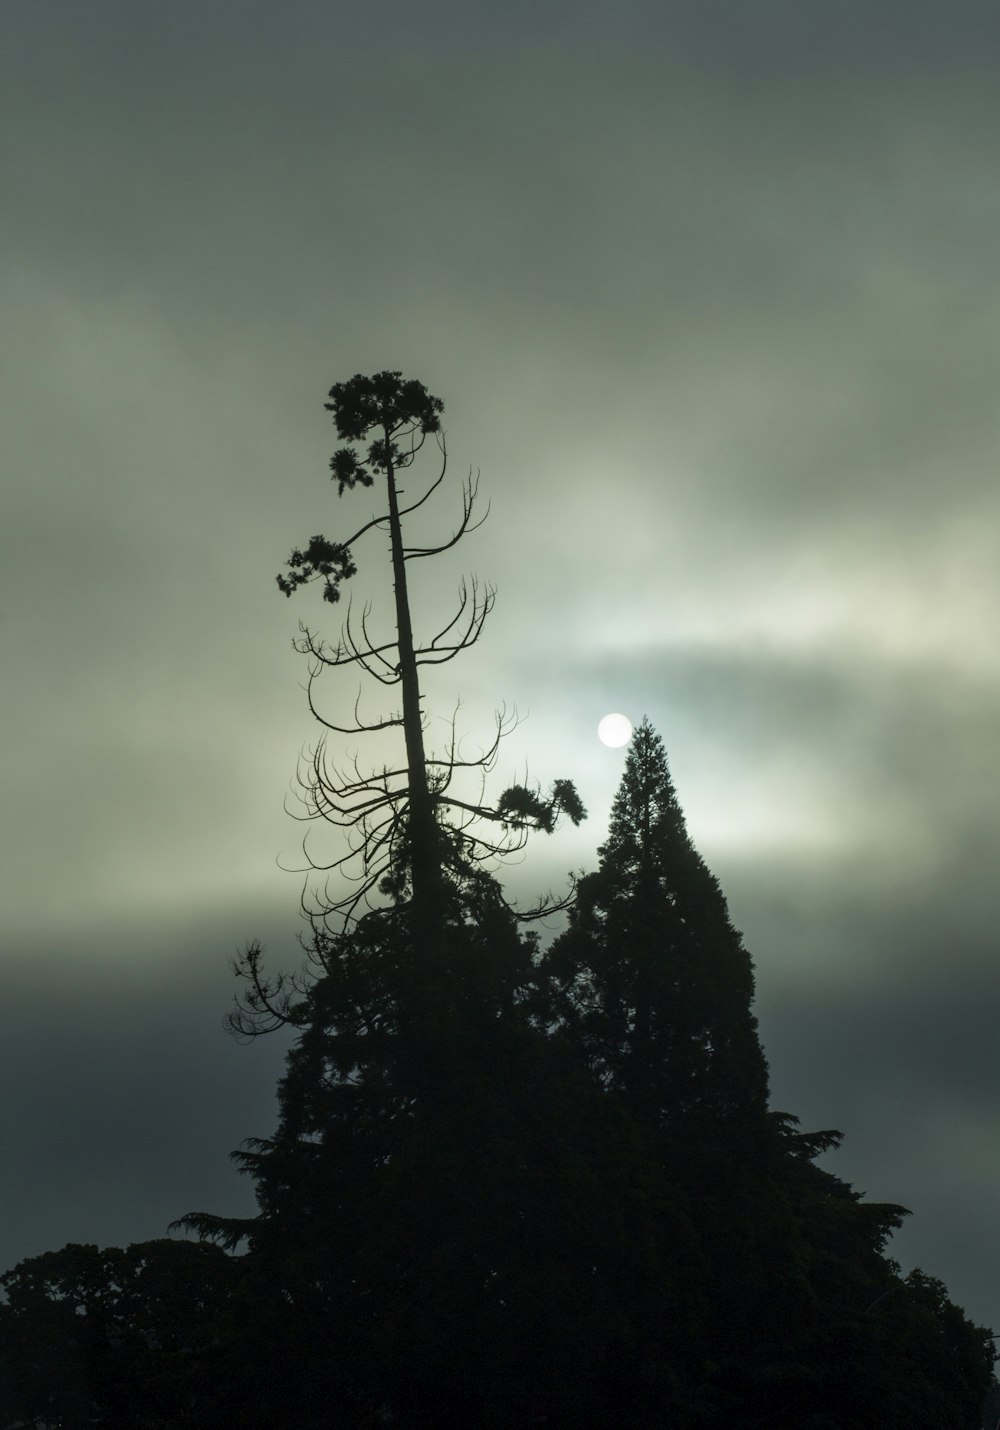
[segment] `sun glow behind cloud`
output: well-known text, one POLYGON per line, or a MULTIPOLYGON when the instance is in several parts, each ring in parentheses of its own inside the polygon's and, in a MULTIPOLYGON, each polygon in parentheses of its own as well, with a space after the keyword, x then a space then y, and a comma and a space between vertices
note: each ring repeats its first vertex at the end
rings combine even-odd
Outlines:
POLYGON ((618 651, 672 647, 747 650, 807 656, 848 654, 902 664, 926 663, 992 682, 1000 677, 1000 646, 994 638, 1000 599, 995 533, 1000 523, 1000 511, 986 509, 957 518, 919 550, 902 553, 891 546, 866 550, 845 543, 795 555, 770 572, 753 569, 752 580, 739 581, 740 572, 710 584, 694 572, 686 589, 680 581, 671 600, 626 602, 624 593, 587 610, 585 639, 590 646, 618 651))
POLYGON ((848 851, 852 840, 851 830, 832 811, 809 802, 801 787, 792 782, 776 789, 772 783, 765 792, 753 783, 736 790, 737 798, 733 798, 734 789, 708 778, 696 783, 692 791, 691 812, 687 819, 689 832, 696 847, 708 851, 741 851, 751 856, 770 855, 779 850, 806 859, 848 851))

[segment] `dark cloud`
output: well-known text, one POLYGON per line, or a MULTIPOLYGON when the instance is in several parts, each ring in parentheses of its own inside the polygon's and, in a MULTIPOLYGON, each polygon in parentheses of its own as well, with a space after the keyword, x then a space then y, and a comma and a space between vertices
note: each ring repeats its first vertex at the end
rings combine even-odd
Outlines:
POLYGON ((216 909, 195 919, 175 911, 102 923, 92 918, 67 930, 64 937, 22 934, 4 958, 2 1035, 12 1082, 5 1111, 4 1224, 0 1261, 5 1269, 21 1258, 74 1241, 119 1244, 165 1235, 168 1222, 196 1205, 243 1214, 253 1210, 252 1190, 227 1157, 249 1135, 268 1135, 275 1117, 274 1091, 286 1040, 279 1035, 242 1048, 224 1034, 221 1024, 237 985, 228 968, 230 956, 251 932, 271 941, 277 962, 293 969, 299 963, 290 918, 281 930, 247 906, 223 915, 216 909))
MULTIPOLYGON (((989 1011, 995 1004, 997 659, 995 182, 995 6, 788 3, 431 5, 18 3, 3 8, 4 299, 8 409, 0 632, 8 689, 0 869, 8 939, 5 1037, 25 1075, 12 1102, 7 1262, 70 1239, 118 1242, 154 1234, 191 1205, 237 1210, 250 1200, 225 1158, 244 1136, 267 1132, 280 1053, 231 1046, 218 1026, 231 993, 224 956, 261 932, 293 964, 298 884, 272 861, 293 862, 299 830, 280 811, 299 746, 312 736, 290 641, 300 614, 335 635, 338 613, 279 597, 273 578, 295 542, 365 519, 365 498, 338 505, 325 476, 334 435, 320 404, 333 380, 386 365, 412 371, 444 398, 453 472, 481 466, 490 523, 416 583, 417 622, 447 620, 463 568, 499 583, 499 605, 478 649, 427 684, 435 739, 461 697, 458 726, 482 743, 501 700, 531 715, 509 740, 496 775, 576 776, 592 819, 535 847, 508 880, 527 899, 594 861, 621 764, 592 734, 608 709, 649 715, 664 737, 693 833, 720 877, 757 961, 761 1020, 778 1104, 848 1134, 836 1165, 871 1194, 915 1207, 898 1244, 983 1319, 999 1319, 984 1247, 993 1192, 989 1011)), ((357 589, 388 610, 381 548, 365 550, 357 589)), ((324 690, 333 712, 354 702, 354 687, 324 690)))

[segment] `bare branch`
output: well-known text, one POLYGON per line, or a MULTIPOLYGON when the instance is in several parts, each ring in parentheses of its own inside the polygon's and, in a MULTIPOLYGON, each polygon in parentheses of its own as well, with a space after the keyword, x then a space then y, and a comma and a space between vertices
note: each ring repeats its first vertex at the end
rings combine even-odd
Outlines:
POLYGON ((362 691, 360 686, 354 707, 355 723, 351 726, 340 726, 330 721, 320 714, 313 699, 313 686, 320 673, 318 668, 312 667, 306 689, 309 709, 314 718, 327 730, 342 734, 371 733, 402 725, 402 716, 397 714, 376 722, 362 722, 358 713, 362 691))
MULTIPOLYGON (((398 642, 392 642, 377 646, 373 645, 367 629, 367 618, 371 611, 371 603, 366 603, 362 611, 361 621, 362 633, 367 649, 367 655, 377 655, 387 669, 397 676, 399 667, 398 654, 398 642), (397 658, 396 662, 391 662, 382 655, 382 651, 389 649, 397 653, 397 658)), ((350 620, 350 608, 348 614, 348 624, 350 620)))
POLYGON ((335 647, 317 638, 301 620, 298 627, 303 639, 293 640, 293 647, 298 653, 313 657, 324 666, 335 667, 354 663, 342 642, 335 647))
POLYGON ((340 544, 346 549, 348 549, 365 534, 370 530, 379 527, 384 528, 389 519, 388 513, 371 519, 349 538, 340 544))
POLYGON ((447 454, 443 434, 437 433, 437 438, 439 449, 442 454, 442 465, 439 474, 421 498, 410 506, 401 508, 399 514, 402 517, 410 514, 424 504, 442 482, 447 468, 447 454))
POLYGON ((478 529, 486 520, 490 511, 489 502, 486 511, 478 521, 470 525, 470 521, 478 491, 479 475, 473 480, 470 468, 469 477, 463 486, 463 515, 458 528, 449 540, 439 545, 431 547, 404 547, 404 556, 406 560, 439 554, 453 546, 467 533, 478 529))
POLYGON ((415 653, 418 665, 432 665, 446 663, 478 641, 485 623, 495 604, 495 588, 486 585, 481 594, 478 583, 473 577, 471 602, 464 579, 460 587, 460 606, 457 614, 447 626, 437 633, 429 645, 416 648, 415 653), (453 643, 439 644, 467 613, 465 630, 453 643))
MULTIPOLYGON (((295 648, 310 660, 306 691, 310 713, 323 729, 320 740, 300 756, 293 818, 307 826, 301 843, 302 909, 314 934, 313 968, 323 968, 323 948, 332 949, 339 934, 362 923, 370 910, 384 917, 414 918, 423 930, 434 927, 442 888, 488 898, 526 919, 540 918, 567 905, 548 896, 528 911, 515 911, 486 872, 493 862, 519 854, 532 829, 553 830, 560 816, 582 817, 582 805, 568 781, 557 781, 548 799, 526 784, 511 786, 495 804, 485 798, 486 776, 495 766, 501 741, 519 722, 499 710, 492 741, 476 755, 465 755, 457 741, 455 716, 443 751, 427 756, 418 667, 447 663, 477 642, 496 599, 495 588, 472 577, 460 583, 458 608, 447 624, 423 644, 414 641, 405 570, 407 560, 444 553, 485 522, 491 508, 475 520, 480 474, 470 469, 461 487, 461 519, 449 538, 436 545, 404 546, 401 520, 419 510, 444 482, 449 458, 439 419, 444 405, 421 385, 392 371, 335 384, 326 406, 345 445, 336 451, 329 465, 340 494, 385 478, 388 511, 371 517, 342 543, 315 536, 306 550, 293 552, 288 574, 278 580, 286 595, 317 577, 326 577, 325 600, 338 601, 341 583, 355 573, 352 548, 374 528, 389 533, 396 615, 395 640, 379 641, 369 627, 372 605, 365 601, 357 615, 350 600, 337 644, 327 644, 300 622, 295 648), (356 666, 381 685, 401 687, 401 710, 369 719, 360 715, 361 690, 354 701, 352 724, 322 715, 315 683, 324 671, 356 666), (354 753, 341 768, 329 758, 327 735, 373 734, 401 728, 406 752, 402 762, 363 772, 354 753), (398 478, 413 465, 432 432, 440 452, 440 469, 421 495, 405 506, 398 478), (317 824, 339 831, 337 851, 316 848, 317 824), (462 775, 461 791, 451 791, 462 775)), ((296 1015, 304 991, 295 980, 265 980, 248 950, 246 1019, 275 1026, 296 1015)))
POLYGON ((392 665, 381 653, 385 650, 399 651, 395 643, 386 643, 379 647, 373 647, 367 641, 366 618, 369 607, 366 607, 362 615, 362 631, 366 641, 366 648, 362 649, 357 642, 350 625, 350 611, 341 634, 349 654, 349 658, 340 663, 351 663, 359 665, 370 675, 382 684, 391 685, 399 683, 401 677, 399 663, 392 665), (376 657, 390 674, 385 674, 370 663, 370 657, 376 657))
POLYGON ((471 759, 458 758, 457 745, 455 735, 457 713, 460 706, 456 706, 456 711, 451 720, 451 737, 447 757, 443 759, 429 758, 427 762, 431 768, 442 767, 450 773, 456 769, 465 768, 480 768, 484 775, 495 767, 502 740, 516 729, 521 722, 515 709, 509 717, 505 705, 495 712, 495 735, 489 747, 480 749, 479 754, 471 759))

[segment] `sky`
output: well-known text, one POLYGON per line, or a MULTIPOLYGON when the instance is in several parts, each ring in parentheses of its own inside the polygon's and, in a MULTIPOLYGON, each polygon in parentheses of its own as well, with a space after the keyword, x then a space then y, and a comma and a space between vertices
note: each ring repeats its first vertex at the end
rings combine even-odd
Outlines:
MULTIPOLYGON (((0 1107, 0 1267, 73 1241, 120 1245, 157 1236, 187 1210, 250 1214, 253 1191, 227 1159, 244 1138, 273 1130, 282 1035, 240 1046, 221 1029, 236 986, 228 960, 256 937, 277 969, 298 963, 300 828, 283 809, 301 751, 315 736, 292 643, 300 618, 333 639, 341 616, 312 589, 286 601, 274 583, 295 544, 352 530, 373 513, 366 492, 337 497, 326 467, 337 440, 322 403, 334 381, 391 367, 444 399, 450 476, 422 530, 451 533, 464 474, 478 471, 487 523, 444 557, 411 567, 417 628, 445 623, 463 571, 496 584, 497 604, 479 646, 426 681, 429 741, 445 739, 453 712, 472 749, 488 740, 498 705, 522 717, 495 769, 496 790, 520 775, 573 778, 590 813, 585 825, 535 839, 504 884, 527 899, 594 865, 625 754, 600 745, 595 726, 609 710, 650 719, 664 740, 693 839, 722 884, 757 967, 757 1011, 777 1108, 846 1137, 827 1165, 866 1194, 913 1210, 891 1252, 941 1278, 976 1322, 1000 1327, 998 866, 1000 306, 1000 13, 992 2, 689 0, 373 3, 5 0, 0 10, 4 444, 0 576, 4 740, 0 752, 0 1041, 9 1056, 0 1107)), ((389 563, 377 540, 359 550, 358 591, 390 617, 389 563)), ((350 674, 323 692, 331 713, 354 704, 350 674)))

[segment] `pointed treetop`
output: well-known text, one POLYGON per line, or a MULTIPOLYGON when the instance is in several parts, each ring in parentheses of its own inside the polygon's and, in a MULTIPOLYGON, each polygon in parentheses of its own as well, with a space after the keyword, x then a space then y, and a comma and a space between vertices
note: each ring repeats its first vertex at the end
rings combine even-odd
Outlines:
POLYGON ((637 872, 657 864, 656 853, 668 845, 676 849, 679 844, 690 847, 683 814, 671 778, 663 741, 645 715, 629 743, 623 777, 612 806, 608 839, 599 852, 604 863, 612 863, 623 871, 637 872))
POLYGON ((576 1012, 580 1033, 603 1085, 617 1089, 662 1126, 677 1126, 689 1111, 758 1117, 767 1107, 767 1069, 752 1011, 754 983, 752 962, 730 920, 724 893, 689 838, 670 774, 662 740, 645 717, 629 745, 623 777, 613 804, 607 842, 600 848, 600 869, 581 880, 568 934, 553 946, 560 978, 570 970, 580 997, 576 1012))

